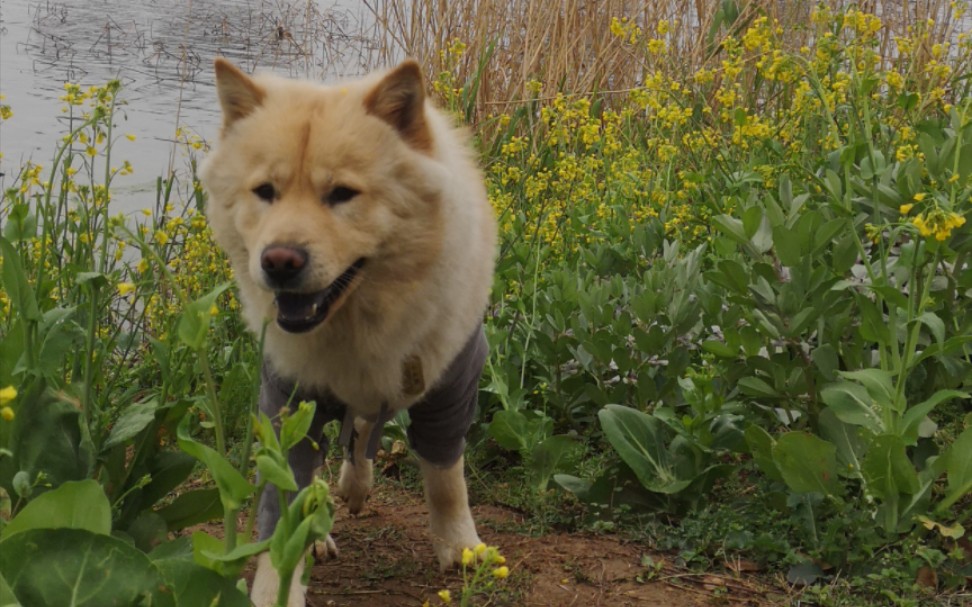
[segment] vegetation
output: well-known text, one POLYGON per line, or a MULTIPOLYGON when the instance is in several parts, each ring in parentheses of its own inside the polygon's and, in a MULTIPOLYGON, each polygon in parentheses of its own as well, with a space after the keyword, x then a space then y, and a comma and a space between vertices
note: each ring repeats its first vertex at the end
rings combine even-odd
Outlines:
MULTIPOLYGON (((966 526, 972 518, 972 336, 972 79, 972 42, 960 27, 965 3, 919 3, 931 12, 876 14, 838 3, 782 9, 780 3, 637 3, 641 11, 611 0, 579 18, 510 1, 473 14, 471 2, 416 4, 409 19, 398 2, 375 3, 390 38, 427 62, 439 101, 473 125, 503 235, 488 329, 491 352, 468 458, 499 496, 535 513, 543 525, 565 524, 559 504, 584 511, 587 526, 624 531, 699 566, 745 557, 808 587, 807 601, 911 605, 964 591, 972 574, 966 526), (522 27, 509 27, 514 15, 528 15, 522 27)), ((155 207, 138 219, 110 215, 111 179, 129 166, 111 157, 117 84, 87 91, 69 86, 64 100, 75 118, 50 168, 26 165, 3 194, 0 391, 0 598, 43 596, 57 604, 110 604, 93 588, 94 603, 53 600, 63 589, 37 571, 53 571, 61 549, 102 555, 128 574, 123 605, 147 595, 157 603, 245 602, 234 584, 244 558, 264 547, 235 534, 237 515, 261 489, 247 480, 254 465, 279 488, 294 490, 284 458, 311 409, 296 407, 279 442, 250 414, 256 393, 259 345, 243 332, 225 265, 210 242, 196 184, 160 179, 155 207), (223 541, 198 533, 172 542, 169 533, 222 515, 227 524, 223 541), (182 485, 202 460, 203 489, 182 485), (79 521, 69 507, 83 501, 91 515, 79 521)), ((278 569, 292 572, 305 547, 328 531, 332 511, 325 486, 314 484, 269 545, 278 569)), ((490 593, 495 558, 472 568, 468 586, 490 593)), ((183 135, 189 167, 202 142, 183 135)))

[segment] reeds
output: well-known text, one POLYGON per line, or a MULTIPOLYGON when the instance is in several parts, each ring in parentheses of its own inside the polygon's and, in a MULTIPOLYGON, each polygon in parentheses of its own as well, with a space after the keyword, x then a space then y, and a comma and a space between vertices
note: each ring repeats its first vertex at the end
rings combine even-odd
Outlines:
POLYGON ((741 35, 756 17, 764 15, 784 29, 786 45, 795 50, 814 41, 815 30, 810 24, 811 10, 820 5, 836 10, 852 6, 880 15, 885 24, 880 34, 880 54, 892 63, 897 55, 895 37, 907 35, 909 28, 925 28, 928 33, 926 43, 911 60, 931 59, 933 44, 953 40, 970 24, 954 19, 956 3, 945 0, 918 0, 899 2, 828 0, 824 2, 763 0, 562 0, 555 2, 525 0, 370 0, 366 3, 377 19, 376 35, 380 40, 379 62, 391 63, 405 55, 417 58, 433 76, 449 71, 458 84, 475 84, 475 95, 465 113, 472 119, 492 114, 535 96, 536 83, 542 83, 545 94, 561 92, 567 94, 622 91, 642 85, 644 74, 660 70, 667 76, 693 73, 702 67, 716 67, 723 57, 721 43, 726 35, 741 35), (610 30, 613 18, 624 19, 642 29, 646 36, 664 37, 670 52, 657 56, 646 55, 610 30), (455 39, 467 45, 461 56, 445 51, 455 39), (660 22, 666 22, 664 35, 657 29, 660 22))

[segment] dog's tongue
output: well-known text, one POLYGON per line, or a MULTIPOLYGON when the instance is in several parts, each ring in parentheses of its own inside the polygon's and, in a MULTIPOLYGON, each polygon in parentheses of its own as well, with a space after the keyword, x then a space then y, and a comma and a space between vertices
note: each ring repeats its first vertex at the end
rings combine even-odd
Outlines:
POLYGON ((309 324, 313 325, 316 319, 326 313, 325 306, 327 290, 315 293, 300 293, 282 292, 277 294, 276 298, 278 322, 283 326, 299 329, 303 325, 309 324))

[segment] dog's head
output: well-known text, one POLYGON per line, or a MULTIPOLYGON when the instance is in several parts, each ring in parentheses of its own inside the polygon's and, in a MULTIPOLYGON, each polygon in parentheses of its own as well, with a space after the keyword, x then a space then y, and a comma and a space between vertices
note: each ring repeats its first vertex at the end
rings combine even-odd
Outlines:
POLYGON ((210 196, 207 212, 217 241, 228 253, 243 297, 249 313, 271 318, 285 331, 296 333, 309 331, 335 316, 342 307, 359 305, 417 283, 440 249, 440 184, 449 177, 433 159, 435 142, 425 103, 421 70, 411 60, 384 74, 348 84, 331 87, 265 76, 250 78, 225 60, 216 60, 216 83, 224 119, 220 140, 202 167, 202 180, 210 196))

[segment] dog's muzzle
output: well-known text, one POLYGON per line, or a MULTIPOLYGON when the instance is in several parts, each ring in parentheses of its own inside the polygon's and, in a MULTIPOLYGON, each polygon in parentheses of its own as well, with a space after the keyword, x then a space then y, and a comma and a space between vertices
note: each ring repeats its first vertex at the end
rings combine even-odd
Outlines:
POLYGON ((277 309, 277 323, 283 330, 293 333, 302 333, 310 330, 320 324, 327 318, 334 306, 348 291, 357 277, 366 259, 360 258, 350 266, 328 286, 322 290, 314 292, 302 292, 281 290, 276 292, 275 302, 277 309))

